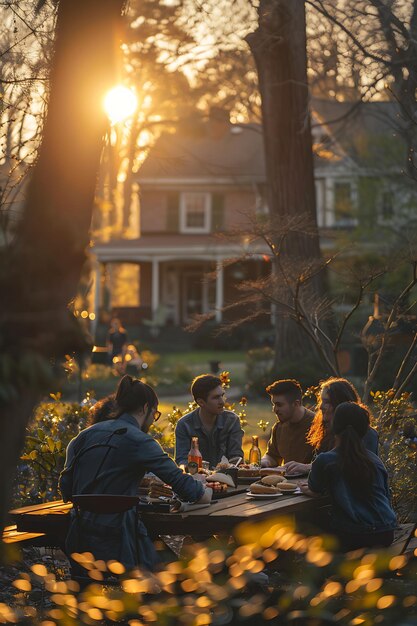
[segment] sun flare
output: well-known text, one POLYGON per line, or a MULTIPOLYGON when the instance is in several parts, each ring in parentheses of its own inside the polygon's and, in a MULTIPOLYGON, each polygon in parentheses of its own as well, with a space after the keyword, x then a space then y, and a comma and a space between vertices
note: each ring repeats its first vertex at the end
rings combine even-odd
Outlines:
POLYGON ((133 91, 122 85, 118 85, 110 90, 106 95, 104 99, 104 108, 112 124, 117 123, 131 116, 137 107, 137 98, 133 91))

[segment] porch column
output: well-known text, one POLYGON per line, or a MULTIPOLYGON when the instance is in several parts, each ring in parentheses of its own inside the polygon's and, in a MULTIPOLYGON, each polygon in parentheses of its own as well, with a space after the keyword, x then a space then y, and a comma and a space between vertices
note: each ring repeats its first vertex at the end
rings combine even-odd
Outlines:
POLYGON ((95 339, 96 332, 98 321, 101 305, 101 292, 102 268, 102 264, 98 261, 96 261, 95 266, 95 277, 93 303, 93 312, 95 317, 91 324, 91 333, 94 339, 95 339))
POLYGON ((215 320, 220 323, 222 320, 222 316, 223 312, 222 310, 224 303, 224 270, 222 261, 218 260, 216 267, 216 301, 215 320))
POLYGON ((156 258, 152 260, 152 292, 151 297, 152 319, 155 321, 157 311, 159 307, 159 259, 156 258))

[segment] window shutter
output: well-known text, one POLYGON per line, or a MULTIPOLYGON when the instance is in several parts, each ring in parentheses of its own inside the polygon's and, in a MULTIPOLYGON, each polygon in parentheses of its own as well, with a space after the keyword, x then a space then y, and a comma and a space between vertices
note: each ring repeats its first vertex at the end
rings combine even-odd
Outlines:
POLYGON ((179 232, 179 192, 169 192, 167 200, 167 232, 179 232))
POLYGON ((220 231, 224 229, 224 194, 212 194, 212 231, 220 231))

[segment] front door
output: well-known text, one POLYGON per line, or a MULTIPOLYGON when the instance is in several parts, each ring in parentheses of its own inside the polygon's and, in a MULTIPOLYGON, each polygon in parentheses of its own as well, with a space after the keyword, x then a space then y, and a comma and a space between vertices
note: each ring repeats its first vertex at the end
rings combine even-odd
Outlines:
POLYGON ((182 311, 182 323, 184 324, 189 323, 194 315, 204 313, 207 309, 206 283, 203 284, 203 277, 202 273, 190 272, 184 272, 182 276, 182 296, 181 301, 182 311))

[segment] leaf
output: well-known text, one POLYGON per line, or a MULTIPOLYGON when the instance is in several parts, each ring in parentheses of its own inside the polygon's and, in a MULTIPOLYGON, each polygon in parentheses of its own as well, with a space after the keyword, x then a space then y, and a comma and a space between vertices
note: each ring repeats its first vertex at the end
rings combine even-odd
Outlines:
POLYGON ((50 451, 52 454, 55 450, 55 444, 54 440, 50 437, 48 437, 47 440, 47 444, 50 451))
POLYGON ((36 450, 32 450, 29 454, 28 456, 30 460, 34 460, 36 459, 38 455, 38 451, 36 450))

